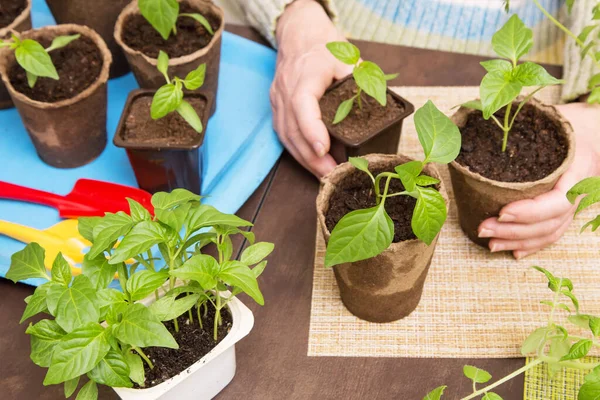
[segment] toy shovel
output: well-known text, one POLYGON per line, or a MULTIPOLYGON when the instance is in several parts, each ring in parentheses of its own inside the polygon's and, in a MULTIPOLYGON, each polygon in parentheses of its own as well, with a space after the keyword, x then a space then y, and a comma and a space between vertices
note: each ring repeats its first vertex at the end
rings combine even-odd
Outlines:
POLYGON ((75 218, 83 216, 104 216, 106 212, 115 213, 119 211, 129 212, 129 205, 126 198, 130 198, 138 202, 152 214, 154 210, 151 204, 151 195, 147 192, 137 188, 101 181, 86 179, 79 179, 70 193, 64 196, 0 181, 0 198, 28 202, 50 206, 58 209, 61 218, 75 218))

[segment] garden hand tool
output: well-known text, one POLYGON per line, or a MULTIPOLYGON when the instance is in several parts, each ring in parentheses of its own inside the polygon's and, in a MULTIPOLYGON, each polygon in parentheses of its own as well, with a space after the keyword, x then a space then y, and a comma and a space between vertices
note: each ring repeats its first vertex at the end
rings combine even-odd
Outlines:
POLYGON ((129 213, 129 205, 126 198, 130 198, 138 202, 143 206, 153 215, 154 211, 151 202, 151 195, 147 192, 137 188, 101 181, 86 179, 79 179, 70 193, 64 196, 0 181, 0 198, 23 201, 46 205, 57 208, 61 218, 75 218, 83 216, 104 216, 106 212, 114 213, 121 211, 129 213))

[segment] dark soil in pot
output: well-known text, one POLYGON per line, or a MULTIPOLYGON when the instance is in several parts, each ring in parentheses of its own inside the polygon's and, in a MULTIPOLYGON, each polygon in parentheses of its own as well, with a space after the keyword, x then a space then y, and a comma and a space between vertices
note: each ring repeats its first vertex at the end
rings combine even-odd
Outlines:
POLYGON ((0 29, 9 25, 24 11, 27 6, 27 0, 0 0, 0 29))
MULTIPOLYGON (((456 161, 470 168, 470 170, 492 180, 507 182, 531 182, 539 180, 549 175, 561 165, 567 156, 569 144, 567 138, 561 133, 559 125, 538 109, 530 105, 525 105, 516 118, 513 128, 509 134, 506 151, 502 152, 501 145, 503 138, 503 133, 492 119, 484 120, 481 112, 475 112, 469 115, 465 126, 460 129, 462 136, 462 149, 456 161)), ((495 114, 499 121, 504 120, 505 110, 503 109, 495 114)))
MULTIPOLYGON (((33 100, 48 103, 52 103, 72 98, 81 93, 97 80, 102 70, 103 62, 103 56, 94 42, 89 37, 81 36, 80 38, 72 42, 63 48, 55 50, 49 53, 59 75, 59 80, 39 77, 33 89, 28 84, 25 70, 15 63, 10 69, 9 78, 14 88, 33 100)), ((51 40, 43 38, 40 42, 44 47, 50 46, 51 40)))
POLYGON ((222 324, 218 329, 218 340, 214 342, 213 331, 215 310, 209 306, 207 316, 202 319, 203 329, 199 326, 195 310, 193 313, 194 321, 190 320, 187 312, 178 318, 179 332, 176 332, 172 320, 164 323, 179 345, 179 349, 172 349, 156 347, 145 348, 144 352, 154 364, 154 369, 150 369, 144 362, 146 382, 145 388, 153 387, 175 376, 184 371, 207 354, 225 338, 231 329, 233 322, 231 315, 227 310, 221 310, 222 324))

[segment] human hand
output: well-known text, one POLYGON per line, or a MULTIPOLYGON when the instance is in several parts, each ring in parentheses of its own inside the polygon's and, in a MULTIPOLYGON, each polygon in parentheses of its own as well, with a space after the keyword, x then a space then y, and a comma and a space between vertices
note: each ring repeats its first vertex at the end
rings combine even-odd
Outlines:
POLYGON ((535 198, 514 202, 507 205, 500 211, 499 217, 490 218, 482 222, 479 227, 479 237, 488 237, 492 238, 489 244, 490 250, 494 252, 512 250, 515 258, 519 259, 530 255, 555 242, 564 234, 572 220, 576 206, 572 205, 566 198, 567 191, 579 181, 590 176, 600 175, 600 106, 580 103, 555 106, 572 125, 576 138, 576 147, 575 158, 572 165, 558 181, 552 190, 535 198))
POLYGON ((352 72, 352 67, 339 62, 330 54, 325 45, 329 42, 346 40, 337 30, 321 5, 313 0, 297 0, 289 6, 278 21, 276 33, 279 48, 275 78, 270 91, 270 97, 273 110, 273 124, 280 139, 286 148, 298 162, 318 177, 324 176, 337 165, 329 153, 330 141, 328 132, 321 118, 319 100, 335 79, 341 79, 352 72))

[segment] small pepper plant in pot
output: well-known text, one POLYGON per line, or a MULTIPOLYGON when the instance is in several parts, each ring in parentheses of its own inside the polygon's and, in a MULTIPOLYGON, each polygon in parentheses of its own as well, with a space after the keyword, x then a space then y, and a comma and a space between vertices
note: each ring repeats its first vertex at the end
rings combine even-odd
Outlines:
POLYGON ((342 300, 348 310, 360 318, 374 322, 390 322, 406 317, 418 306, 439 233, 446 219, 448 201, 444 186, 432 162, 446 164, 454 160, 460 150, 460 134, 456 126, 430 102, 415 113, 415 123, 425 156, 422 162, 400 155, 369 155, 363 158, 351 158, 349 163, 341 164, 324 178, 317 200, 317 213, 320 228, 327 243, 325 267, 333 267, 342 300))
MULTIPOLYGON (((12 33, 16 32, 18 33, 32 29, 31 18, 31 0, 0 0, 0 39, 9 39, 12 33)), ((4 84, 0 81, 0 109, 11 108, 13 104, 9 93, 4 84)))
POLYGON ((139 186, 150 193, 178 188, 185 188, 199 195, 201 188, 202 145, 213 99, 210 93, 194 92, 204 84, 206 64, 202 64, 183 79, 176 77, 171 78, 168 74, 169 59, 165 52, 160 52, 157 68, 166 83, 158 91, 150 90, 136 90, 130 93, 123 111, 114 139, 115 145, 126 149, 139 186), (189 90, 186 94, 184 88, 189 90))
POLYGON ((480 85, 481 99, 464 103, 452 118, 462 133, 462 149, 456 160, 450 164, 450 172, 456 200, 461 228, 472 241, 487 248, 489 238, 479 237, 478 227, 485 219, 499 215, 499 221, 511 223, 511 216, 501 214, 502 207, 512 202, 532 198, 552 190, 556 182, 573 161, 575 146, 575 137, 571 126, 555 107, 543 104, 532 97, 536 92, 549 85, 562 82, 547 73, 544 68, 532 62, 518 63, 519 59, 527 54, 532 45, 532 31, 525 26, 518 16, 513 15, 508 21, 492 38, 492 46, 497 55, 506 58, 481 62, 487 72, 480 85), (538 87, 527 96, 520 96, 523 87, 538 87))
POLYGON ((248 334, 253 325, 253 315, 235 296, 243 291, 262 305, 264 301, 256 280, 267 264, 264 258, 274 249, 271 243, 255 243, 253 234, 239 228, 253 225, 235 216, 221 213, 211 206, 200 204, 200 196, 184 190, 153 195, 155 218, 140 204, 130 200, 130 215, 121 212, 104 216, 79 219, 79 232, 93 244, 83 261, 82 274, 73 277, 69 265, 59 253, 49 275, 44 266, 44 250, 36 243, 13 255, 7 278, 17 281, 33 277, 49 279, 28 298, 23 321, 39 313, 48 313, 52 317, 31 325, 25 332, 31 336, 32 361, 48 370, 43 384, 64 384, 66 398, 74 394, 81 380, 87 381, 79 391, 76 399, 97 399, 97 384, 112 386, 122 399, 211 399, 231 381, 235 373, 235 343, 248 334), (239 261, 231 260, 232 250, 231 235, 242 234, 252 243, 243 253, 239 261), (217 244, 218 260, 200 252, 205 243, 217 244), (108 287, 117 274, 121 290, 108 287), (158 245, 158 254, 151 252, 158 245))
MULTIPOLYGON (((222 10, 210 1, 202 0, 135 0, 121 12, 114 30, 115 39, 123 50, 140 87, 146 89, 157 89, 162 86, 163 78, 161 73, 157 71, 159 51, 165 52, 170 58, 168 74, 176 76, 184 76, 203 64, 207 66, 207 80, 204 89, 216 97, 218 84, 222 34, 224 27, 224 15, 222 10)), ((215 105, 213 103, 211 114, 215 112, 215 105)))
POLYGON ((326 45, 332 55, 342 62, 354 66, 353 74, 336 82, 327 90, 320 101, 322 117, 331 137, 331 148, 330 152, 336 161, 345 162, 351 157, 375 153, 395 154, 398 148, 403 120, 414 112, 414 106, 403 98, 387 88, 387 81, 396 78, 397 74, 386 75, 377 64, 369 61, 361 61, 359 49, 349 42, 331 42, 326 45))
POLYGON ((5 84, 41 159, 49 165, 60 168, 73 168, 89 163, 101 153, 106 145, 107 83, 112 55, 99 35, 87 27, 67 24, 47 27, 14 35, 10 39, 0 41, 0 73, 5 84))

